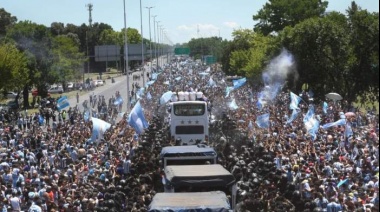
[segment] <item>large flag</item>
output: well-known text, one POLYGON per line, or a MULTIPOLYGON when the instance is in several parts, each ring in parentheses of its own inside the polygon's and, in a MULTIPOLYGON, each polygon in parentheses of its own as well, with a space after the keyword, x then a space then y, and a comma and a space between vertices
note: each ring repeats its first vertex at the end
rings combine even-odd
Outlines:
POLYGON ((289 124, 293 122, 298 116, 300 112, 301 111, 297 109, 293 109, 292 115, 291 116, 287 121, 286 123, 289 124))
POLYGON ((94 141, 102 139, 105 132, 107 130, 111 127, 111 124, 100 119, 92 117, 91 120, 93 124, 92 134, 91 141, 95 142, 94 141))
POLYGON ((65 108, 70 106, 70 102, 69 104, 67 96, 65 96, 61 97, 59 100, 58 98, 57 105, 57 109, 60 111, 65 108))
POLYGON ((332 127, 341 125, 342 126, 346 124, 346 119, 341 119, 335 122, 329 123, 323 125, 322 128, 326 130, 327 129, 332 127))
POLYGON ((132 126, 135 130, 138 135, 142 134, 144 130, 145 129, 149 127, 149 125, 144 116, 142 108, 140 104, 140 101, 138 101, 132 110, 128 117, 128 120, 127 120, 130 126, 132 126))
POLYGON ((171 100, 173 93, 172 91, 169 91, 165 93, 161 96, 160 100, 160 104, 162 105, 165 104, 169 101, 171 100))
POLYGON ((237 89, 243 86, 246 82, 246 78, 241 78, 243 79, 233 80, 233 88, 236 89, 237 89))
POLYGON ((228 87, 230 86, 226 87, 226 96, 225 97, 227 98, 229 96, 230 92, 234 90, 234 87, 228 87))
POLYGON ((302 98, 292 92, 290 92, 290 96, 291 100, 290 105, 290 109, 294 110, 295 109, 299 109, 298 105, 302 99, 300 99, 302 98))
POLYGON ((269 128, 269 122, 270 114, 268 113, 257 117, 256 121, 256 125, 257 124, 259 128, 269 128))
POLYGON ((123 104, 123 98, 120 96, 114 101, 114 105, 117 106, 123 104))

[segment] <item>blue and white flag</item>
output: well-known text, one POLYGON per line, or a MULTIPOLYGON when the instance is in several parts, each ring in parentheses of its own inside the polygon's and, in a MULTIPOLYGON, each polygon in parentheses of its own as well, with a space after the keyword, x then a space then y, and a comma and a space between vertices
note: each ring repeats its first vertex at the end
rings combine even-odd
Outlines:
POLYGON ((246 78, 241 78, 243 79, 233 80, 233 88, 236 89, 237 89, 243 86, 246 82, 247 81, 246 78))
POLYGON ((89 121, 90 115, 90 111, 88 110, 86 110, 83 115, 84 121, 87 122, 89 121))
POLYGON ((160 100, 160 104, 163 105, 167 103, 169 101, 170 101, 173 95, 173 92, 171 91, 169 91, 165 93, 161 96, 160 100))
POLYGON ((256 124, 257 124, 259 128, 269 128, 270 124, 269 122, 270 114, 268 113, 266 114, 265 114, 258 116, 256 120, 256 124))
POLYGON ((141 89, 137 90, 136 95, 137 99, 143 98, 142 97, 144 94, 145 89, 143 88, 139 88, 141 89))
POLYGON ((62 97, 59 99, 58 99, 57 103, 57 107, 58 111, 60 111, 65 108, 70 106, 70 104, 67 97, 68 96, 64 96, 62 97))
POLYGON ((211 76, 208 82, 208 86, 211 87, 215 87, 216 85, 215 81, 212 79, 212 78, 211 76))
POLYGON ((226 97, 225 95, 226 99, 230 94, 230 92, 234 90, 234 87, 226 87, 226 97))
POLYGON ((229 107, 231 110, 235 110, 239 108, 237 104, 236 103, 235 99, 234 98, 230 104, 229 103, 229 107))
POLYGON ((346 119, 341 119, 335 122, 329 123, 323 125, 322 128, 326 130, 326 129, 336 126, 342 126, 346 124, 346 119))
POLYGON ((147 99, 150 100, 152 99, 152 96, 150 92, 148 92, 147 95, 147 99))
POLYGON ((132 110, 128 117, 128 120, 127 120, 130 126, 134 128, 137 134, 142 134, 144 130, 145 129, 149 127, 149 125, 145 118, 142 108, 139 101, 138 101, 132 110))
POLYGON ((92 134, 91 141, 95 142, 94 141, 102 139, 104 134, 111 126, 111 124, 100 119, 92 117, 91 120, 93 124, 92 134))
POLYGON ((117 106, 123 104, 123 98, 120 96, 114 101, 114 105, 117 106))
POLYGON ((312 136, 312 137, 314 141, 317 137, 316 135, 318 131, 320 124, 320 122, 316 119, 314 115, 306 122, 305 123, 305 128, 306 128, 308 133, 312 136))
POLYGON ((298 116, 300 112, 300 110, 295 109, 294 108, 291 116, 287 121, 286 123, 289 124, 293 122, 298 116))
POLYGON ((145 87, 149 87, 149 86, 154 84, 156 82, 154 81, 150 81, 146 83, 145 87))
POLYGON ((309 109, 303 120, 304 123, 308 122, 312 117, 313 119, 313 117, 315 113, 314 107, 315 106, 311 105, 310 104, 309 109))
POLYGON ((291 98, 290 105, 290 109, 295 110, 295 109, 299 109, 298 105, 302 99, 300 99, 302 98, 292 92, 290 92, 290 100, 291 98))
POLYGON ((152 76, 152 80, 155 80, 153 81, 157 80, 158 76, 158 74, 157 73, 153 73, 152 76))
POLYGON ((323 110, 324 114, 327 114, 328 107, 328 103, 327 102, 323 102, 323 110))

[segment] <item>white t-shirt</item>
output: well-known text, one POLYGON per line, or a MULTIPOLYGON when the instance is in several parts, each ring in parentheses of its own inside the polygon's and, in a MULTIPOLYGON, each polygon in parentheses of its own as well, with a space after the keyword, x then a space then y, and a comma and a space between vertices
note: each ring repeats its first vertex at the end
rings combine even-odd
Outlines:
POLYGON ((21 205, 20 207, 21 200, 17 197, 13 197, 10 199, 10 203, 12 207, 12 211, 20 211, 21 209, 21 205))

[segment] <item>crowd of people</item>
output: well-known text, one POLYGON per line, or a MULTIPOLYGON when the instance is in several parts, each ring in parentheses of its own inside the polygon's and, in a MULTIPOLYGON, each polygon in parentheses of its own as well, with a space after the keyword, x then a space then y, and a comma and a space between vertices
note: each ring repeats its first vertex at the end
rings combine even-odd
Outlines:
MULTIPOLYGON (((220 162, 235 176, 238 186, 238 198, 237 211, 378 211, 378 143, 378 115, 373 110, 364 112, 341 102, 328 102, 329 108, 326 114, 322 112, 322 105, 305 99, 299 105, 305 115, 309 104, 314 104, 322 124, 336 121, 342 113, 354 112, 355 116, 349 117, 353 124, 353 136, 345 138, 344 125, 325 129, 320 128, 316 139, 312 139, 305 129, 301 116, 288 125, 286 122, 289 115, 289 92, 281 91, 274 100, 263 108, 257 108, 256 101, 260 87, 247 84, 226 96, 225 88, 231 84, 217 65, 213 66, 205 72, 205 67, 176 62, 150 74, 149 79, 155 82, 145 87, 144 93, 139 93, 141 105, 149 125, 144 134, 138 135, 127 121, 128 112, 98 139, 91 139, 93 123, 85 118, 84 111, 69 110, 67 117, 52 130, 38 124, 38 118, 32 120, 32 125, 19 127, 16 122, 8 121, 6 112, 0 113, 0 157, 1 197, 0 208, 5 211, 146 211, 155 193, 163 191, 161 179, 162 173, 158 158, 162 146, 172 145, 167 137, 165 119, 165 105, 159 105, 161 95, 168 91, 186 91, 195 90, 202 91, 208 98, 207 100, 212 107, 210 145, 217 147, 220 162), (254 123, 258 115, 265 111, 272 113, 270 127, 266 129, 260 128, 254 123), (233 99, 239 108, 229 106, 233 99)), ((96 108, 92 97, 89 106, 96 108)), ((116 101, 116 96, 109 103, 116 101)))

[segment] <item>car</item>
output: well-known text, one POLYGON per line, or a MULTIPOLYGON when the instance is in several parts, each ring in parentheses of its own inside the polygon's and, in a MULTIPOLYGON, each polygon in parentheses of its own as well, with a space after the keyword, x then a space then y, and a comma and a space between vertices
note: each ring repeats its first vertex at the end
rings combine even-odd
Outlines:
POLYGON ((96 80, 96 86, 103 86, 104 84, 103 80, 96 80))
MULTIPOLYGON (((33 89, 35 90, 32 90, 32 96, 34 97, 39 96, 38 90, 37 89, 33 89)), ((49 93, 47 95, 49 98, 51 94, 49 93)))
POLYGON ((18 93, 14 92, 9 91, 11 92, 6 92, 4 95, 4 97, 9 99, 16 98, 17 94, 18 93))
POLYGON ((48 90, 49 93, 54 94, 58 94, 56 93, 61 94, 64 92, 62 87, 60 86, 56 86, 58 87, 52 87, 49 89, 48 90))
POLYGON ((68 84, 67 82, 67 89, 69 90, 73 90, 74 88, 74 83, 73 82, 69 82, 68 84))

